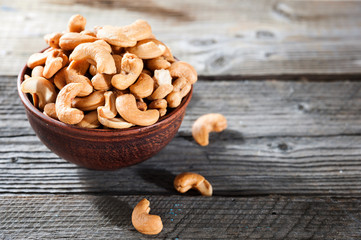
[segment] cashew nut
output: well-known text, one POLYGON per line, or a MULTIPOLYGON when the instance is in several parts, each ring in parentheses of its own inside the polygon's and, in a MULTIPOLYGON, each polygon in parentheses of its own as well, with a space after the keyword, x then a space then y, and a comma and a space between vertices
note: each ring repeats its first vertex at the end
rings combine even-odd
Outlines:
POLYGON ((27 62, 27 66, 32 69, 37 66, 40 65, 44 65, 46 61, 47 57, 49 53, 50 52, 43 52, 41 53, 35 53, 30 56, 27 62))
POLYGON ((80 122, 75 126, 86 128, 95 129, 93 128, 98 128, 100 125, 100 123, 98 119, 98 115, 96 110, 94 110, 84 115, 84 117, 81 122, 80 122))
POLYGON ((56 99, 56 106, 55 104, 56 116, 57 114, 59 120, 65 123, 70 124, 76 124, 80 122, 84 117, 84 113, 81 110, 74 108, 71 107, 72 100, 79 94, 83 87, 83 84, 79 83, 70 83, 65 86, 65 87, 61 89, 56 99))
POLYGON ((159 114, 157 110, 152 110, 142 111, 137 108, 136 101, 135 97, 131 94, 123 94, 125 95, 121 95, 116 98, 116 108, 121 117, 125 119, 127 121, 136 125, 143 126, 148 126, 154 124, 159 118, 159 114))
POLYGON ((152 94, 154 87, 154 81, 148 74, 142 73, 139 76, 137 81, 129 87, 130 92, 135 96, 138 98, 144 98, 149 96, 152 94))
POLYGON ((203 196, 212 196, 212 192, 213 192, 211 184, 202 176, 196 173, 189 172, 185 172, 176 176, 174 180, 174 186, 177 191, 181 193, 185 193, 186 192, 190 189, 195 189, 199 191, 203 196))
POLYGON ((137 204, 132 213, 132 223, 136 230, 143 234, 152 235, 158 234, 162 231, 163 227, 162 221, 160 217, 156 215, 149 215, 150 209, 149 207, 150 203, 147 199, 143 199, 137 204))
POLYGON ((153 71, 155 70, 162 69, 166 69, 170 67, 171 65, 171 63, 166 60, 164 56, 161 56, 156 58, 147 60, 146 63, 147 68, 153 71))
POLYGON ((63 67, 68 63, 68 57, 60 50, 58 50, 56 49, 49 54, 46 60, 45 65, 43 72, 44 77, 48 79, 50 78, 63 67))
POLYGON ((197 81, 197 73, 195 69, 189 64, 185 62, 179 61, 173 63, 172 64, 169 69, 168 69, 172 78, 179 78, 181 77, 187 79, 188 83, 193 84, 197 81))
POLYGON ((115 63, 116 69, 116 73, 121 73, 122 68, 121 66, 122 62, 122 58, 124 58, 120 55, 114 54, 112 55, 115 63))
POLYGON ((140 99, 136 99, 136 104, 138 109, 142 111, 146 111, 148 107, 147 105, 142 98, 138 98, 140 99))
POLYGON ((121 27, 109 26, 108 25, 97 29, 97 36, 99 39, 103 39, 110 44, 115 46, 122 47, 130 47, 136 45, 137 41, 141 40, 146 39, 152 35, 152 31, 150 25, 146 21, 142 20, 138 20, 133 23, 129 25, 121 27))
POLYGON ((143 68, 143 61, 135 55, 134 54, 126 53, 123 57, 121 61, 121 73, 117 74, 112 77, 111 84, 116 88, 120 90, 123 90, 127 88, 136 81, 141 72, 143 68))
POLYGON ((100 111, 99 112, 100 107, 98 107, 98 119, 101 124, 107 127, 117 129, 121 129, 128 128, 134 126, 133 124, 126 121, 122 118, 121 117, 115 118, 116 117, 110 118, 108 118, 103 115, 104 112, 100 111))
POLYGON ((48 116, 54 119, 58 120, 58 118, 56 114, 55 105, 55 103, 47 103, 44 107, 44 109, 43 113, 48 116))
POLYGON ((39 65, 39 66, 34 67, 31 73, 31 77, 44 77, 43 75, 44 67, 39 65))
POLYGON ((117 114, 117 112, 115 104, 115 99, 116 99, 114 94, 112 91, 108 91, 104 93, 105 103, 105 105, 103 106, 99 106, 97 109, 98 112, 102 117, 110 119, 110 118, 114 118, 117 114))
POLYGON ((111 47, 105 41, 101 40, 96 41, 91 43, 83 43, 79 45, 74 49, 69 58, 71 60, 81 60, 85 59, 91 64, 96 65, 98 74, 99 73, 113 74, 116 73, 116 68, 114 60, 111 54, 111 47))
POLYGON ((59 43, 60 38, 62 37, 63 33, 55 32, 56 33, 46 34, 44 37, 44 39, 49 46, 53 48, 60 48, 59 43))
POLYGON ((84 30, 85 29, 86 21, 86 20, 82 15, 78 14, 71 16, 71 17, 68 22, 68 32, 80 32, 84 30))
POLYGON ((98 90, 105 91, 109 90, 111 87, 111 80, 113 75, 112 75, 97 73, 91 80, 92 84, 94 88, 94 89, 98 90))
POLYGON ((221 114, 215 113, 209 113, 211 114, 206 114, 198 118, 194 123, 192 127, 192 135, 196 142, 202 146, 205 146, 209 144, 209 133, 212 132, 220 132, 227 128, 227 121, 225 117, 221 114))
POLYGON ((104 91, 96 91, 94 92, 88 96, 84 97, 77 97, 72 100, 72 107, 73 107, 77 108, 83 111, 89 111, 96 110, 98 106, 103 106, 105 102, 104 93, 104 91))
POLYGON ((164 99, 158 99, 153 101, 149 104, 149 108, 152 109, 157 109, 159 111, 160 117, 164 116, 166 114, 167 110, 167 101, 164 99))
POLYGON ((38 99, 38 107, 42 110, 47 103, 55 102, 56 96, 57 94, 54 86, 51 82, 46 79, 42 77, 32 77, 23 81, 21 85, 21 91, 25 93, 27 93, 36 94, 38 99))
POLYGON ((83 61, 71 61, 68 67, 67 66, 68 70, 72 70, 71 69, 78 73, 80 75, 85 75, 88 70, 90 65, 86 60, 81 60, 83 61))
POLYGON ((166 50, 166 48, 163 43, 155 39, 147 39, 139 41, 134 47, 132 47, 126 49, 127 51, 136 55, 140 58, 143 59, 150 59, 160 57, 166 50))
POLYGON ((80 32, 80 34, 85 35, 91 36, 96 38, 96 33, 94 31, 88 30, 84 30, 80 32))
POLYGON ((165 98, 168 94, 172 92, 173 88, 172 82, 172 78, 168 70, 160 69, 162 70, 155 70, 154 72, 154 76, 156 88, 149 98, 151 100, 161 99, 165 98))
POLYGON ((192 85, 184 78, 179 78, 173 81, 173 90, 166 98, 167 101, 169 105, 169 107, 174 108, 178 107, 179 106, 181 102, 183 97, 184 97, 188 94, 191 89, 192 85))
POLYGON ((54 83, 58 89, 62 89, 66 84, 73 83, 81 83, 83 86, 80 93, 79 94, 80 97, 87 96, 93 92, 93 88, 92 84, 88 78, 82 75, 79 75, 75 70, 71 69, 63 68, 55 75, 54 79, 54 83))
POLYGON ((64 50, 72 50, 75 48, 79 45, 85 43, 94 42, 98 40, 97 38, 92 36, 79 33, 75 32, 68 32, 70 33, 66 33, 62 36, 61 37, 59 41, 59 46, 64 50))
POLYGON ((93 76, 95 76, 97 74, 97 70, 96 66, 91 64, 89 68, 89 73, 93 76))

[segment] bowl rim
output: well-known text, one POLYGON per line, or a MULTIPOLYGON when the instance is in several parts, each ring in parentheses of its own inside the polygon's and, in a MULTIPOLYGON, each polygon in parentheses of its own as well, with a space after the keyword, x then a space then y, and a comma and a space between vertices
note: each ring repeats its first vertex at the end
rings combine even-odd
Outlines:
MULTIPOLYGON (((21 84, 24 80, 25 74, 29 68, 26 64, 21 70, 17 78, 17 84, 18 94, 22 102, 26 109, 39 119, 52 126, 57 127, 60 129, 67 129, 75 134, 86 135, 98 135, 105 136, 124 135, 124 136, 128 135, 137 134, 141 132, 146 132, 151 131, 156 128, 164 124, 168 123, 172 121, 176 118, 177 113, 182 109, 187 106, 191 99, 193 92, 193 84, 190 91, 182 100, 181 104, 176 108, 175 108, 169 113, 159 119, 156 123, 149 126, 134 126, 129 128, 123 129, 92 129, 84 128, 73 125, 67 124, 60 121, 52 118, 48 116, 43 113, 31 103, 26 93, 21 92, 21 84)), ((47 48, 41 51, 41 52, 45 51, 47 48)))

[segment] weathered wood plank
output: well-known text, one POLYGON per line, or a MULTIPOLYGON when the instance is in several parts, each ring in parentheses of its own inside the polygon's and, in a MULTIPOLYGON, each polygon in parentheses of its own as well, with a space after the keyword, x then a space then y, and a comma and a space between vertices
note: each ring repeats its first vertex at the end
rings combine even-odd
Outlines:
POLYGON ((128 1, 103 0, 89 1, 69 0, 35 1, 27 2, 16 0, 5 2, 0 8, 0 29, 2 33, 0 40, 0 75, 15 75, 24 64, 29 55, 45 47, 42 37, 46 33, 64 30, 68 19, 72 14, 81 13, 88 19, 88 26, 109 24, 118 25, 126 25, 139 18, 147 19, 151 24, 157 37, 169 45, 177 57, 190 63, 196 67, 200 75, 240 75, 255 76, 291 74, 361 74, 361 46, 359 42, 361 35, 361 1, 326 1, 322 0, 310 1, 277 0, 239 1, 204 1, 168 1, 164 0, 148 1, 128 1))
POLYGON ((4 239, 62 239, 66 238, 93 239, 207 239, 326 239, 357 239, 361 237, 361 212, 359 199, 307 198, 301 197, 288 198, 275 196, 271 197, 245 198, 161 196, 138 195, 132 196, 45 195, 7 196, 1 195, 0 200, 0 236, 4 239), (145 196, 150 202, 151 213, 161 216, 164 227, 162 232, 154 237, 149 237, 136 232, 131 223, 131 212, 135 205, 145 196))
POLYGON ((174 176, 183 171, 195 171, 205 176, 213 184, 215 196, 231 195, 236 196, 278 194, 295 195, 361 196, 361 182, 359 177, 361 170, 361 128, 360 107, 361 101, 360 82, 337 81, 331 82, 241 81, 209 81, 202 79, 195 86, 194 96, 187 110, 186 116, 178 134, 168 146, 152 159, 138 165, 112 172, 98 172, 79 168, 60 159, 46 148, 37 138, 27 122, 26 117, 16 94, 15 77, 2 77, 0 83, 0 193, 97 193, 136 194, 175 194, 172 184, 174 176), (225 132, 211 135, 211 144, 207 147, 200 147, 192 139, 190 130, 194 119, 207 112, 221 112, 227 117, 229 127, 225 132))

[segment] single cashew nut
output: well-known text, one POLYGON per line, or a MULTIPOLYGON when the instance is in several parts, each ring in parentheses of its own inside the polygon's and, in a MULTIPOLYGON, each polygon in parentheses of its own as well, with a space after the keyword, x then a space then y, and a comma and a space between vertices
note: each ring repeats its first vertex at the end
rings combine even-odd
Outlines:
POLYGON ((121 61, 121 71, 120 73, 113 76, 111 82, 112 86, 120 90, 123 90, 127 88, 135 82, 139 76, 143 68, 143 61, 135 55, 134 54, 126 53, 123 57, 121 61))
POLYGON ((70 33, 65 33, 59 40, 59 46, 64 50, 71 50, 75 49, 78 45, 85 43, 87 43, 94 42, 98 40, 97 38, 89 35, 85 35, 80 33, 74 32, 68 32, 70 33))
POLYGON ((153 71, 155 70, 162 69, 166 69, 170 67, 171 65, 171 63, 166 60, 164 56, 161 56, 159 57, 147 60, 146 63, 147 68, 153 71))
POLYGON ((163 43, 155 39, 146 39, 140 41, 133 47, 128 48, 126 49, 127 51, 136 55, 140 58, 143 59, 150 59, 159 57, 165 53, 166 49, 166 48, 163 43))
POLYGON ((98 73, 96 74, 95 74, 91 80, 92 84, 94 88, 94 89, 102 91, 106 91, 110 89, 111 87, 111 80, 113 76, 114 75, 111 75, 98 73))
POLYGON ((110 119, 110 118, 114 118, 117 114, 115 103, 116 98, 113 92, 112 91, 108 91, 104 93, 105 103, 105 105, 103 106, 99 106, 97 109, 98 112, 101 116, 102 117, 110 119))
POLYGON ((88 30, 84 30, 80 32, 80 34, 85 35, 91 36, 96 38, 96 33, 94 31, 88 30))
POLYGON ((190 189, 195 189, 199 191, 203 196, 212 196, 212 185, 202 176, 196 173, 189 172, 185 172, 176 176, 174 180, 174 186, 177 191, 181 193, 185 193, 186 192, 190 189))
POLYGON ((56 102, 55 108, 58 119, 63 122, 69 124, 76 124, 80 122, 84 117, 84 113, 80 110, 75 108, 71 108, 72 100, 79 94, 83 87, 83 84, 79 83, 70 83, 65 86, 65 87, 61 89, 58 95, 55 104, 56 102))
POLYGON ((89 73, 93 76, 95 76, 97 74, 97 70, 96 66, 91 64, 89 68, 89 73))
POLYGON ((68 57, 60 50, 53 50, 48 56, 46 60, 45 65, 43 72, 44 77, 48 79, 50 78, 63 67, 68 63, 68 57))
POLYGON ((93 87, 91 81, 86 77, 77 73, 75 70, 71 69, 63 68, 55 75, 54 79, 54 83, 58 89, 61 89, 66 85, 70 83, 81 83, 83 86, 78 96, 80 97, 87 96, 93 92, 93 87))
POLYGON ((174 108, 178 107, 180 104, 183 98, 184 97, 188 94, 191 89, 192 85, 184 78, 179 78, 173 81, 173 90, 166 98, 167 101, 169 105, 169 107, 174 108))
POLYGON ((80 75, 85 75, 88 70, 90 65, 86 60, 81 60, 83 61, 71 61, 68 67, 67 66, 68 70, 73 70, 79 74, 80 75))
POLYGON ((116 108, 121 117, 125 119, 127 121, 136 125, 143 126, 148 126, 154 124, 159 118, 159 114, 157 110, 152 110, 142 111, 137 108, 136 101, 135 97, 131 94, 123 94, 125 95, 121 95, 116 98, 116 108))
POLYGON ((136 104, 138 109, 142 111, 146 111, 148 107, 147 105, 142 98, 138 98, 140 99, 136 99, 136 104))
POLYGON ((99 106, 103 106, 105 102, 104 93, 106 91, 96 91, 94 92, 88 96, 84 97, 78 97, 73 99, 72 102, 72 107, 78 108, 79 109, 83 111, 89 111, 96 110, 99 106))
POLYGON ((155 70, 153 79, 154 77, 156 87, 154 91, 150 96, 149 99, 152 100, 161 99, 165 98, 168 94, 172 92, 173 88, 172 82, 172 78, 168 70, 160 69, 162 70, 155 70))
POLYGON ((116 73, 116 68, 114 60, 111 54, 111 47, 105 41, 101 40, 96 41, 91 43, 83 43, 79 45, 74 49, 69 58, 71 60, 81 60, 85 59, 91 64, 96 65, 98 74, 99 73, 113 74, 116 73))
POLYGON ((44 77, 43 75, 44 67, 39 65, 39 66, 34 67, 31 73, 31 77, 44 77))
POLYGON ((38 107, 42 110, 47 103, 55 102, 56 96, 57 98, 57 93, 54 86, 51 82, 46 79, 42 77, 32 77, 23 81, 21 85, 21 90, 23 93, 27 93, 36 94, 38 99, 38 107))
POLYGON ((126 121, 122 118, 121 117, 115 118, 116 117, 111 118, 108 118, 102 114, 105 112, 100 111, 100 108, 102 107, 98 107, 98 119, 101 124, 107 127, 117 129, 121 129, 128 128, 134 126, 133 124, 126 121))
POLYGON ((56 114, 55 105, 55 103, 47 103, 44 107, 44 109, 43 113, 48 116, 54 119, 58 120, 58 118, 56 114))
POLYGON ((173 63, 172 64, 169 69, 168 69, 172 78, 179 78, 181 77, 187 79, 188 83, 193 84, 197 81, 197 73, 195 69, 189 64, 185 62, 179 61, 173 63))
POLYGON ((27 66, 32 69, 37 66, 42 65, 44 65, 46 61, 47 57, 49 53, 50 52, 44 52, 42 53, 35 53, 30 56, 27 62, 27 66))
POLYGON ((206 114, 198 118, 194 123, 192 127, 192 135, 196 142, 202 146, 205 146, 209 144, 209 133, 212 132, 220 132, 227 128, 227 121, 225 117, 221 114, 215 113, 209 113, 211 114, 206 114))
POLYGON ((78 14, 71 16, 71 17, 68 22, 68 32, 80 32, 84 30, 85 29, 86 21, 86 20, 82 15, 78 14))
MULTIPOLYGON (((33 93, 29 94, 32 96, 32 100, 33 104, 37 109, 38 107, 39 101, 37 95, 33 93)), ((28 76, 30 75, 25 74, 24 77, 25 80, 32 77, 28 76)))
POLYGON ((63 33, 55 32, 56 33, 46 34, 44 37, 44 39, 49 46, 53 48, 60 48, 59 43, 60 38, 62 37, 63 33))
POLYGON ((142 73, 139 76, 137 81, 129 87, 130 92, 135 96, 138 98, 144 98, 149 96, 152 94, 154 87, 154 81, 148 74, 142 73))
POLYGON ((98 115, 96 110, 94 110, 84 115, 84 118, 75 126, 86 128, 95 129, 93 128, 98 128, 100 125, 100 123, 98 119, 98 115))
POLYGON ((157 109, 159 111, 160 117, 164 116, 166 114, 167 110, 167 105, 168 105, 166 100, 164 99, 158 99, 153 101, 149 104, 149 108, 152 109, 157 109))
POLYGON ((162 221, 160 217, 156 215, 151 215, 149 214, 150 210, 149 206, 150 204, 148 200, 147 199, 143 199, 137 204, 132 213, 132 223, 136 230, 143 234, 152 235, 158 234, 162 231, 163 227, 162 221))

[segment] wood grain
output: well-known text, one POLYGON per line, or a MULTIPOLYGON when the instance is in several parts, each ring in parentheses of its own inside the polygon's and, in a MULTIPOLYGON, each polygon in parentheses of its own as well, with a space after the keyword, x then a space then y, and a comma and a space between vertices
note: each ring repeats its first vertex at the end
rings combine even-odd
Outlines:
POLYGON ((0 8, 0 29, 2 33, 0 40, 0 75, 16 75, 25 63, 29 55, 46 47, 42 38, 44 34, 65 29, 68 19, 72 14, 81 13, 88 19, 88 26, 109 24, 114 25, 126 25, 141 17, 149 21, 156 36, 170 46, 177 57, 194 65, 200 75, 241 75, 245 76, 286 75, 296 76, 300 74, 361 74, 361 57, 360 32, 361 18, 361 1, 331 1, 317 0, 313 1, 275 0, 242 1, 230 0, 226 4, 222 1, 180 1, 155 0, 151 1, 132 1, 98 0, 94 1, 76 0, 23 1, 16 0, 5 2, 0 8))
POLYGON ((9 196, 4 195, 0 197, 0 208, 2 215, 0 222, 0 236, 4 239, 62 239, 66 238, 77 239, 193 239, 317 239, 357 239, 361 237, 360 208, 361 204, 359 199, 306 198, 302 197, 281 197, 277 196, 254 198, 194 197, 172 196, 150 196, 146 195, 124 196, 45 195, 9 196), (142 235, 135 230, 131 224, 131 212, 135 205, 145 197, 150 201, 151 213, 161 216, 164 227, 162 232, 154 237, 142 235))
POLYGON ((172 183, 175 176, 184 171, 194 171, 203 175, 213 184, 215 196, 252 196, 273 194, 323 196, 342 196, 361 197, 361 182, 359 177, 361 169, 360 159, 361 153, 361 129, 360 108, 361 100, 361 82, 338 81, 330 82, 306 81, 292 82, 272 80, 268 81, 232 81, 228 80, 208 81, 205 77, 195 84, 194 94, 179 132, 170 144, 156 156, 139 165, 112 172, 92 171, 77 167, 60 159, 46 148, 37 138, 27 122, 23 108, 16 94, 15 77, 2 77, 0 83, 0 193, 90 193, 171 195, 175 194, 172 183), (229 129, 219 134, 212 134, 209 147, 201 147, 192 140, 190 129, 195 119, 201 115, 210 112, 218 112, 224 114, 228 120, 229 129))

